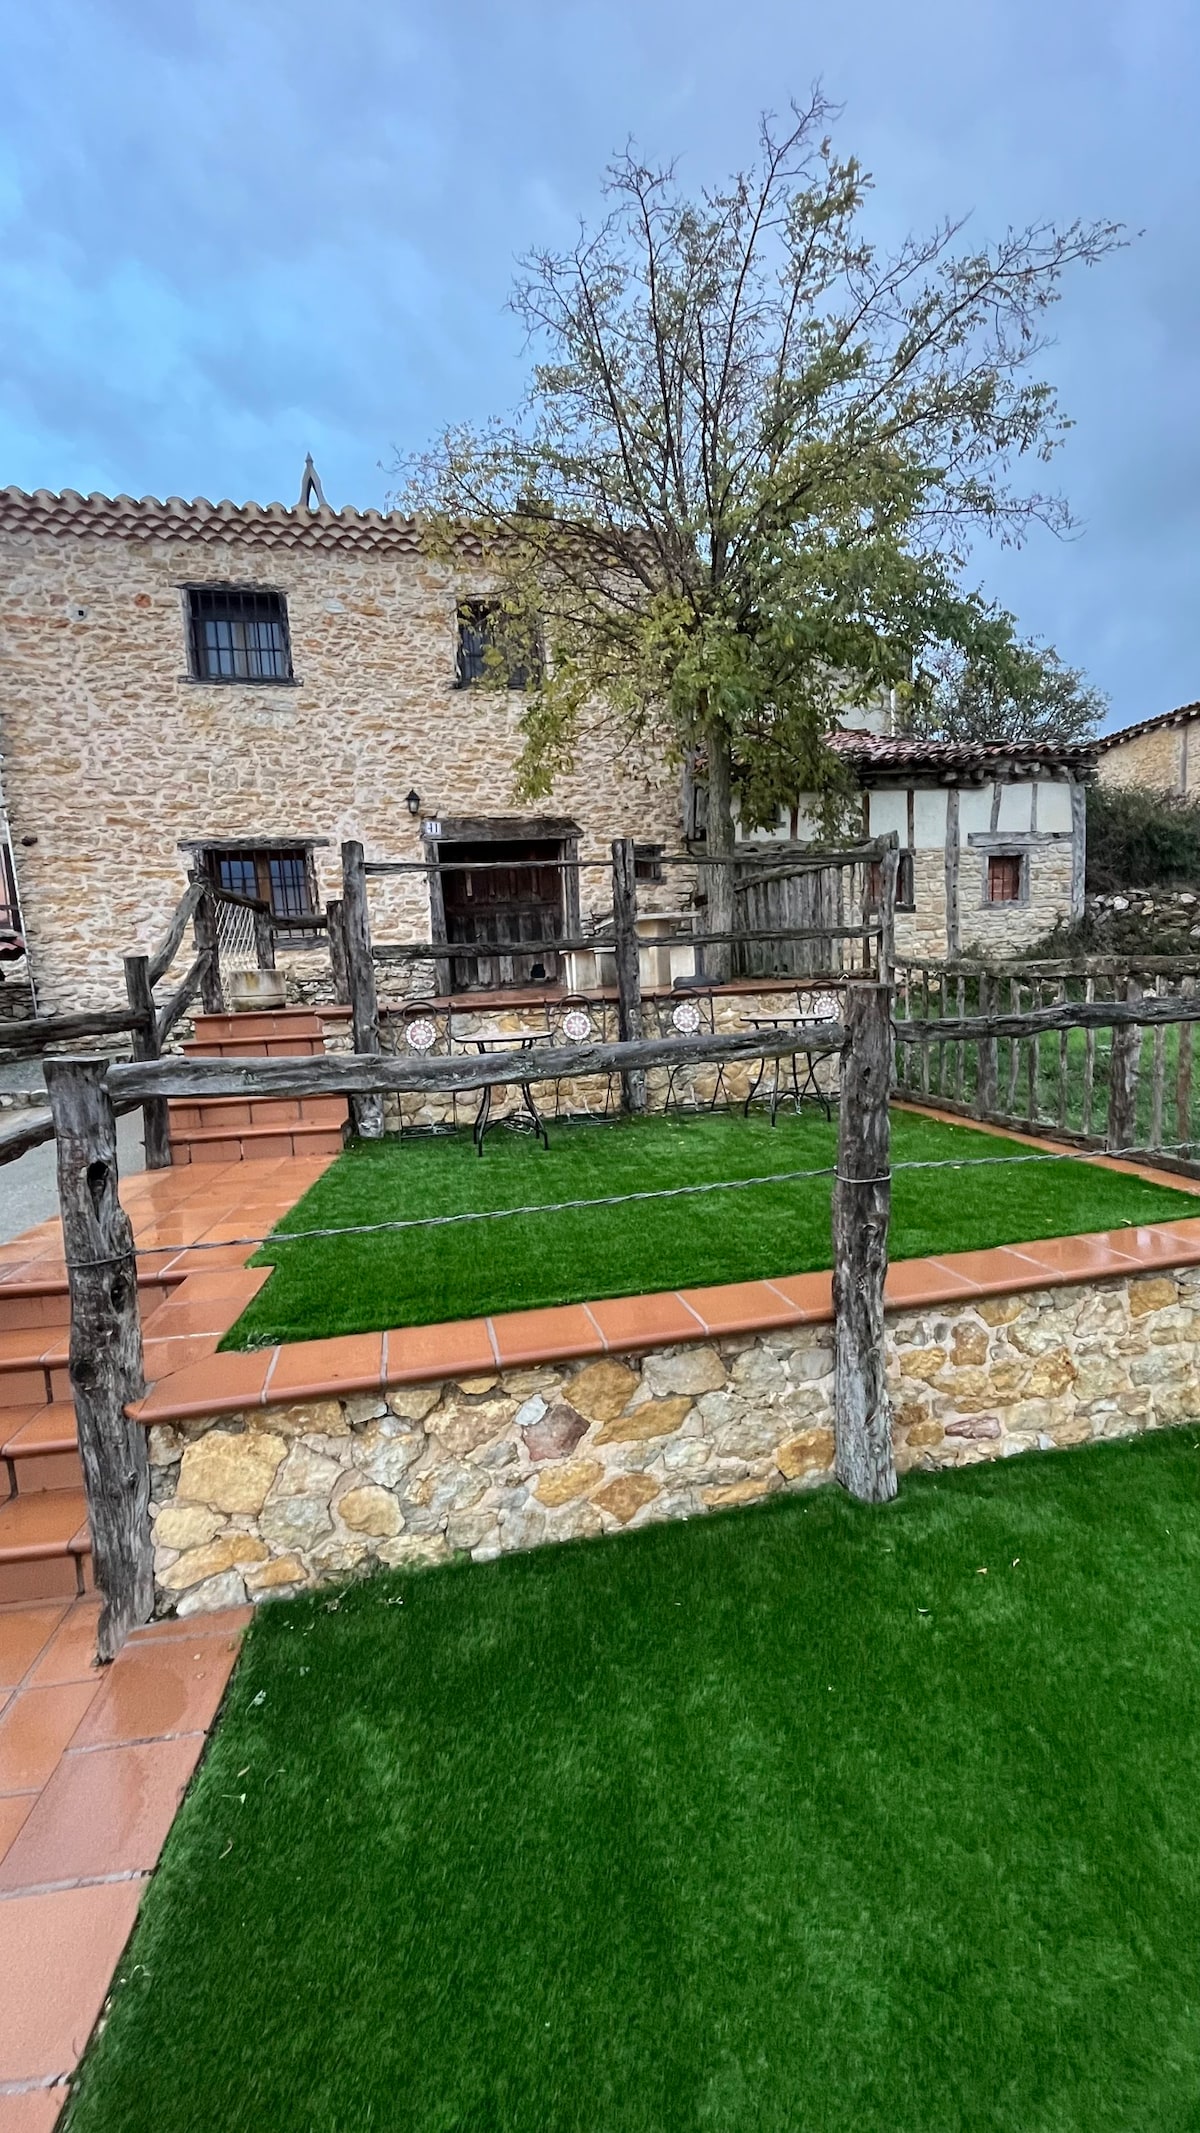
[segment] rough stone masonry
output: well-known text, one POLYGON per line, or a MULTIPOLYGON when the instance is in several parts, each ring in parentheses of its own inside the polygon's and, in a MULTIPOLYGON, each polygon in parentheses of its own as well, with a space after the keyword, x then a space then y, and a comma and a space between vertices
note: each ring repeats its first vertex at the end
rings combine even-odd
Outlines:
MULTIPOLYGON (((384 1395, 324 1399, 151 1429, 156 1590, 159 1610, 192 1613, 364 1573, 379 1565, 428 1564, 464 1553, 479 1561, 553 1541, 603 1536, 655 1520, 690 1517, 830 1481, 833 1455, 831 1327, 818 1324, 629 1356, 397 1388, 384 1395)), ((1200 1268, 999 1296, 888 1317, 887 1338, 898 1469, 951 1466, 1116 1437, 1190 1419, 1200 1413, 1200 1268)))

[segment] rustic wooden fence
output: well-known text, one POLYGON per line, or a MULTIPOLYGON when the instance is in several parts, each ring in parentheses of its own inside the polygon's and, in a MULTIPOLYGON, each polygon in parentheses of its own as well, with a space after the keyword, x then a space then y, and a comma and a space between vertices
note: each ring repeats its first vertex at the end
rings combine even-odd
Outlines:
MULTIPOLYGON (((800 852, 766 866, 766 887, 791 879, 808 884, 806 904, 784 924, 768 924, 747 904, 734 931, 715 931, 697 927, 670 935, 663 944, 696 952, 719 948, 761 966, 760 973, 788 977, 798 969, 836 979, 852 968, 881 979, 889 976, 893 965, 898 841, 894 834, 842 850, 800 852)), ((512 862, 367 861, 361 843, 348 841, 342 845, 343 896, 327 907, 332 964, 351 1010, 355 1053, 375 1055, 382 1051, 377 966, 434 962, 448 990, 451 965, 473 955, 493 961, 504 954, 529 956, 530 941, 498 938, 475 947, 433 938, 382 944, 373 939, 368 893, 370 881, 390 877, 424 877, 430 884, 431 907, 441 902, 440 885, 446 875, 465 871, 486 874, 493 864, 510 869, 512 862)), ((548 936, 537 944, 547 955, 611 954, 615 974, 618 1040, 639 1043, 645 1032, 641 976, 637 869, 639 848, 632 838, 614 840, 609 858, 544 862, 574 875, 602 867, 611 886, 611 917, 591 932, 548 936)), ((688 854, 655 854, 656 868, 731 866, 741 877, 739 891, 749 895, 748 860, 741 854, 727 861, 688 854)), ((375 1091, 352 1102, 355 1130, 364 1138, 379 1138, 385 1129, 382 1099, 375 1091)), ((622 1109, 638 1113, 646 1107, 645 1072, 629 1066, 621 1074, 622 1109)), ((573 1078, 583 1078, 582 1048, 576 1048, 573 1078)), ((700 991, 707 982, 701 973, 688 987, 700 991)))
POLYGON ((1076 962, 998 963, 900 961, 896 973, 897 1037, 908 1022, 926 1023, 934 1034, 920 1044, 897 1043, 896 1090, 911 1100, 1003 1125, 1045 1130, 1085 1147, 1132 1150, 1191 1173, 1200 1157, 1200 1077, 1194 1075, 1193 1021, 1185 1011, 1200 983, 1200 961, 1151 957, 1138 962, 1097 956, 1076 962), (1005 1017, 1005 1027, 982 1037, 955 1036, 950 1025, 980 1017, 1005 1017), (1112 1022, 1103 1010, 1146 1002, 1145 1012, 1136 1021, 1112 1022), (1162 1002, 1182 1002, 1180 1014, 1158 1015, 1162 1002))

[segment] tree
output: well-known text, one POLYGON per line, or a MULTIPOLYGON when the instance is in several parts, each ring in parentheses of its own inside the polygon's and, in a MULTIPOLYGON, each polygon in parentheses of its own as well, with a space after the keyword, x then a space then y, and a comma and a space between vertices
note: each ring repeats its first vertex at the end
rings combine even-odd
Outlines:
POLYGON ((1015 741, 1024 739, 1071 742, 1091 738, 1107 708, 1107 698, 1078 671, 1064 664, 1052 648, 1017 641, 1013 617, 997 611, 992 648, 983 657, 951 644, 932 649, 910 692, 904 692, 902 722, 908 732, 927 738, 959 742, 1015 741))
POLYGON ((568 252, 536 251, 526 262, 512 301, 539 350, 525 406, 514 420, 451 431, 409 467, 400 500, 451 548, 468 528, 497 593, 496 679, 544 654, 526 705, 519 788, 532 798, 570 764, 581 721, 607 726, 616 748, 647 740, 676 760, 701 750, 708 783, 709 925, 731 928, 734 819, 763 824, 804 790, 835 811, 845 774, 825 742, 839 708, 906 682, 929 649, 952 644, 985 670, 996 638, 990 608, 962 582, 969 539, 983 527, 1013 542, 1034 522, 1065 529, 1070 515, 1058 497, 1014 482, 1018 462, 1044 463, 1066 428, 1051 387, 1029 373, 1044 344, 1040 329, 1068 266, 1094 263, 1121 241, 1113 224, 1031 225, 979 250, 958 249, 959 223, 881 253, 862 228, 868 181, 856 160, 837 157, 825 130, 832 109, 818 93, 783 131, 763 120, 758 163, 719 190, 684 196, 670 167, 653 170, 628 151, 609 168, 610 216, 568 252))

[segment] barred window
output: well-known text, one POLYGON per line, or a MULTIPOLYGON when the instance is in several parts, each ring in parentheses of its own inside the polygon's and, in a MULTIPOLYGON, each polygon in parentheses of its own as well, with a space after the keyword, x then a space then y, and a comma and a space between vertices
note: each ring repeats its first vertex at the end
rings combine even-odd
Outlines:
POLYGON ((285 596, 278 591, 249 587, 194 587, 188 593, 190 663, 193 677, 210 682, 287 682, 293 678, 285 596))
POLYGON ((310 846, 253 847, 248 845, 234 848, 212 847, 200 853, 200 868, 222 889, 234 895, 267 904, 275 921, 280 945, 304 946, 321 937, 315 923, 320 911, 312 852, 310 846))
POLYGON ((498 601, 472 600, 458 603, 455 687, 467 687, 485 682, 504 672, 506 686, 511 689, 525 689, 529 684, 533 663, 527 649, 504 641, 504 621, 498 601))
POLYGON ((634 848, 635 880, 642 882, 661 882, 664 878, 664 870, 662 862, 664 849, 663 844, 637 843, 634 848))

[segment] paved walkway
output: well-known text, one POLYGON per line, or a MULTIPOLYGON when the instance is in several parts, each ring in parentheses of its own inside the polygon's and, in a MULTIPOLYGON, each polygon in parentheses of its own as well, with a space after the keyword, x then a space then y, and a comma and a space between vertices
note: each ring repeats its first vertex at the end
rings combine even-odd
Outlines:
POLYGON ((140 1901, 221 1702, 250 1610, 161 1623, 135 1633, 112 1667, 100 1671, 93 1664, 97 1601, 11 1606, 0 1611, 0 2133, 49 2133, 67 2100, 66 2086, 98 2018, 140 1901))

